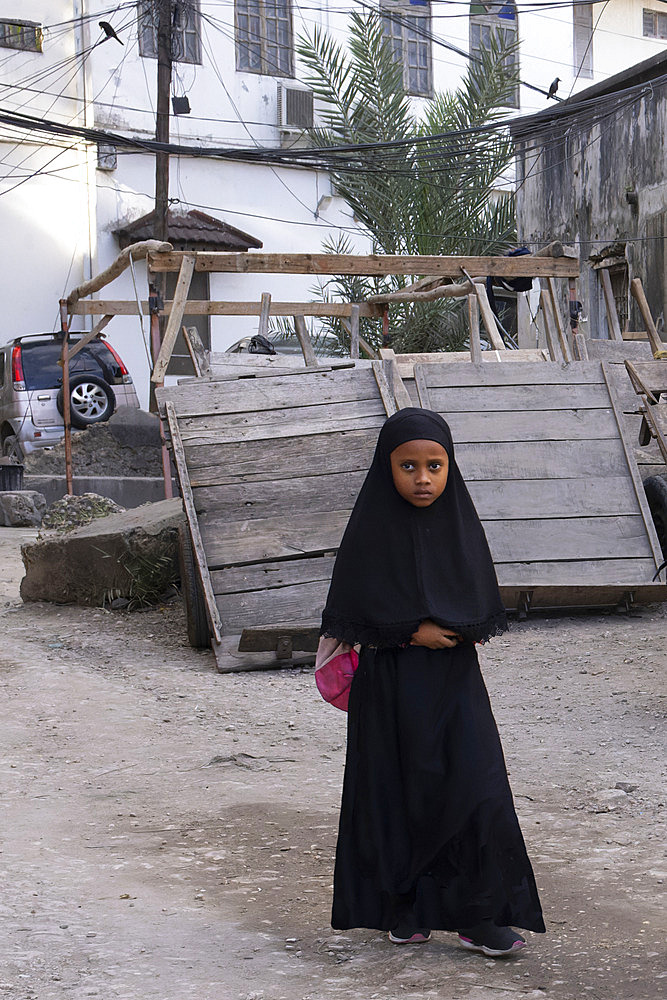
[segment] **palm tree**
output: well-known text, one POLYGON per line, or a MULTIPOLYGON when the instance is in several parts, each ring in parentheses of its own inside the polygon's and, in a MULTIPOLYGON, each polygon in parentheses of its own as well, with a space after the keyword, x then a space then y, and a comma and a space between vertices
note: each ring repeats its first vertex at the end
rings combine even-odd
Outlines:
MULTIPOLYGON (((316 94, 322 126, 309 134, 316 147, 374 145, 335 163, 330 171, 336 191, 345 199, 371 240, 372 252, 394 254, 499 254, 515 243, 514 196, 496 187, 512 159, 512 147, 502 123, 517 83, 512 50, 498 37, 471 63, 461 84, 456 91, 437 94, 418 119, 404 87, 401 65, 395 61, 377 12, 351 14, 347 50, 319 27, 299 39, 298 51, 306 70, 305 80, 316 94)), ((393 306, 390 313, 393 346, 400 351, 459 350, 467 337, 459 303, 441 299, 431 303, 393 306)), ((339 276, 326 285, 325 295, 358 299, 377 292, 396 290, 405 285, 405 278, 368 279, 339 276)), ((329 252, 350 252, 351 241, 345 237, 324 243, 329 252)), ((363 335, 376 346, 381 336, 376 322, 365 320, 363 335)), ((330 324, 343 347, 347 337, 338 324, 330 324)))

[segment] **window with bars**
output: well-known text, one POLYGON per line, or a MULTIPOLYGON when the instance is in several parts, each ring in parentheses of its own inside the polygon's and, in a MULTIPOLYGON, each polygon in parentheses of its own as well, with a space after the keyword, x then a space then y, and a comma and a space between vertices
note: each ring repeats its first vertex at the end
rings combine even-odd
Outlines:
MULTIPOLYGON (((172 58, 174 62, 201 63, 201 40, 199 0, 172 0, 172 20, 171 43, 172 58)), ((138 0, 138 31, 140 55, 147 58, 158 58, 158 14, 156 0, 138 0)))
POLYGON ((43 34, 41 24, 37 22, 18 20, 0 19, 0 46, 28 51, 43 52, 43 34))
MULTIPOLYGON (((518 41, 517 13, 514 0, 500 0, 496 2, 488 0, 482 2, 473 2, 470 6, 469 31, 469 49, 471 57, 489 46, 492 38, 502 40, 507 46, 518 41)), ((509 73, 518 78, 518 53, 514 51, 507 55, 505 63, 509 73)), ((519 107, 518 83, 513 93, 508 97, 507 107, 519 107)))
POLYGON ((644 37, 659 39, 667 39, 667 13, 649 9, 643 9, 643 33, 644 37))
POLYGON ((575 76, 579 78, 593 78, 593 3, 577 3, 573 9, 573 60, 575 76))
POLYGON ((397 62, 402 66, 404 87, 407 93, 416 96, 431 97, 433 92, 432 75, 431 25, 430 3, 426 0, 381 0, 381 12, 384 32, 397 62))
POLYGON ((235 0, 236 46, 236 66, 238 71, 284 77, 294 77, 292 14, 290 0, 235 0))

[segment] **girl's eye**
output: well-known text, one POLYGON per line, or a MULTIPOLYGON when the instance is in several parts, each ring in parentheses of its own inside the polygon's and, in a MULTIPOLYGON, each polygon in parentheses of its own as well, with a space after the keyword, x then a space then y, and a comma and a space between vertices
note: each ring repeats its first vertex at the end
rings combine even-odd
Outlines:
POLYGON ((430 465, 431 470, 436 471, 442 467, 442 464, 439 462, 431 462, 430 465))
POLYGON ((413 464, 409 462, 405 462, 401 464, 401 468, 407 471, 411 471, 413 468, 413 464))

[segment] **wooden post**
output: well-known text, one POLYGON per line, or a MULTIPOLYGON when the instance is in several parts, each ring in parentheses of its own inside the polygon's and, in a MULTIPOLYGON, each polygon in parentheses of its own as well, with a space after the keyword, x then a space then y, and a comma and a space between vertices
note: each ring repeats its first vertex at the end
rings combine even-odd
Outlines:
POLYGON ((548 348, 551 360, 556 361, 562 360, 560 354, 557 336, 554 325, 553 318, 551 314, 549 298, 547 290, 542 287, 540 295, 540 302, 544 319, 545 330, 548 348))
POLYGON ((571 359, 571 355, 566 335, 564 330, 558 305, 554 278, 550 276, 546 279, 553 318, 555 325, 563 359, 568 364, 571 359))
POLYGON ((360 316, 359 305, 353 304, 351 309, 350 318, 350 357, 354 359, 359 359, 359 336, 360 316))
POLYGON ((61 331, 63 338, 62 344, 61 359, 63 371, 63 415, 66 485, 67 493, 73 496, 73 479, 71 433, 71 409, 68 346, 68 322, 67 299, 60 299, 60 317, 61 331))
POLYGON ((605 303, 610 339, 618 341, 622 341, 622 334, 620 326, 609 273, 608 268, 602 268, 599 272, 605 303))
POLYGON ((472 293, 467 296, 469 323, 470 335, 469 335, 471 362, 478 363, 482 363, 482 357, 480 337, 479 314, 479 306, 476 294, 472 293))
POLYGON ((306 367, 318 367, 318 362, 307 329, 304 316, 293 316, 295 328, 295 332, 303 354, 306 367))
POLYGON ((186 328, 184 325, 182 329, 183 338, 191 358, 196 377, 207 377, 210 373, 210 362, 208 354, 200 337, 196 327, 186 328))
POLYGON ((491 342, 491 346, 496 350, 507 350, 506 346, 499 331, 494 314, 489 301, 485 285, 477 282, 473 284, 477 296, 481 313, 487 333, 491 342))
POLYGON ((573 337, 573 347, 575 360, 585 361, 589 360, 588 350, 586 343, 586 338, 581 333, 575 333, 573 337))
POLYGON ((269 321, 271 301, 271 295, 268 293, 261 293, 261 299, 260 312, 258 328, 258 336, 267 337, 269 330, 269 321))
POLYGON ((152 380, 156 384, 162 382, 166 374, 178 333, 181 329, 183 317, 196 260, 195 254, 187 254, 183 256, 178 279, 164 337, 159 349, 158 357, 153 369, 152 380))
POLYGON ((631 292, 637 303, 644 322, 654 358, 659 359, 667 358, 667 351, 657 332, 643 288, 640 278, 633 278, 630 284, 631 292))
MULTIPOLYGON (((151 355, 156 362, 160 352, 160 321, 161 297, 155 284, 151 283, 149 289, 150 333, 151 355)), ((165 500, 173 497, 173 491, 171 477, 171 465, 169 453, 167 448, 161 421, 160 420, 161 456, 163 473, 165 500)), ((151 412, 157 412, 157 402, 155 396, 155 388, 163 383, 163 379, 158 382, 149 382, 151 412)))
POLYGON ((105 314, 92 329, 82 337, 68 353, 67 360, 70 361, 86 346, 101 333, 104 328, 108 325, 113 318, 113 315, 105 314))

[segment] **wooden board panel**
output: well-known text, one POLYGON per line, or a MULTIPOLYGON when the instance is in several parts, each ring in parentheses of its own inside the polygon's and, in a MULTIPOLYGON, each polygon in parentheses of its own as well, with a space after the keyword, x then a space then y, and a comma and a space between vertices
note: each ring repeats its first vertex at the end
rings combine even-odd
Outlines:
POLYGON ((616 438, 617 428, 613 409, 596 409, 524 411, 488 411, 484 412, 470 411, 449 414, 448 421, 456 446, 466 443, 478 443, 520 441, 566 441, 616 438))
POLYGON ((429 388, 455 387, 453 388, 488 386, 522 386, 589 385, 604 382, 600 362, 574 362, 569 364, 533 362, 512 365, 496 364, 463 365, 442 363, 414 366, 424 369, 424 376, 429 388))
POLYGON ((270 592, 277 588, 330 580, 335 558, 332 554, 318 557, 276 561, 243 566, 228 567, 212 572, 211 577, 215 595, 252 591, 270 592))
POLYGON ((277 559, 284 559, 336 550, 338 546, 349 517, 349 510, 326 512, 299 511, 297 516, 284 515, 279 517, 246 521, 227 522, 224 518, 208 520, 205 524, 200 520, 202 539, 206 550, 209 568, 218 569, 228 565, 240 565, 277 559))
POLYGON ((218 606, 226 624, 228 631, 234 633, 252 625, 263 625, 278 624, 286 622, 297 623, 318 618, 324 606, 329 585, 329 581, 325 580, 280 588, 268 591, 254 591, 243 593, 226 594, 218 598, 218 606))
MULTIPOLYGON (((632 484, 627 477, 538 480, 486 481, 468 483, 471 495, 482 521, 530 516, 566 517, 583 511, 589 516, 637 513, 638 505, 632 484)), ((281 516, 291 511, 296 489, 289 478, 257 483, 234 483, 197 489, 195 499, 200 523, 223 516, 230 521, 281 516)), ((351 509, 366 475, 365 468, 355 472, 316 476, 304 476, 299 479, 298 492, 300 506, 312 512, 351 509)))
POLYGON ((638 558, 555 561, 524 563, 518 562, 496 562, 496 570, 500 586, 510 587, 517 586, 531 588, 538 580, 540 586, 617 586, 628 587, 650 581, 655 571, 655 565, 652 558, 638 558))
POLYGON ((622 361, 626 359, 633 361, 638 360, 653 361, 653 354, 648 341, 641 342, 606 340, 591 338, 586 340, 588 355, 590 360, 598 360, 611 362, 616 361, 622 361))
MULTIPOLYGON (((446 418, 450 413, 470 411, 480 412, 495 411, 588 409, 609 407, 609 398, 606 386, 602 382, 590 385, 585 384, 544 386, 540 385, 482 386, 460 388, 452 387, 428 388, 429 407, 441 413, 446 418)), ((515 364, 511 370, 523 367, 515 364)), ((494 369, 503 367, 498 364, 494 369)))
MULTIPOLYGON (((537 586, 530 589, 532 593, 531 608, 535 609, 612 607, 624 601, 625 597, 631 592, 634 603, 643 604, 663 601, 667 600, 667 587, 663 584, 642 583, 631 586, 602 584, 596 585, 573 585, 537 586)), ((503 605, 509 610, 513 610, 521 605, 523 588, 504 586, 500 588, 503 605)))
POLYGON ((378 390, 372 370, 367 367, 317 373, 296 372, 292 375, 280 375, 259 379, 242 379, 220 383, 214 380, 193 379, 178 386, 160 388, 158 395, 161 413, 167 400, 173 401, 179 417, 220 413, 239 413, 257 410, 272 410, 295 406, 319 405, 323 403, 376 398, 378 390))
POLYGON ((292 437, 296 438, 317 435, 326 435, 335 425, 340 431, 370 428, 380 428, 386 417, 382 401, 362 401, 361 405, 355 407, 356 412, 349 412, 346 404, 331 407, 332 412, 327 414, 327 407, 321 407, 322 412, 311 418, 301 407, 282 411, 270 411, 270 414, 281 414, 274 420, 264 412, 264 419, 244 426, 237 421, 233 426, 206 428, 203 420, 181 433, 186 447, 214 445, 255 440, 269 442, 278 438, 292 437))
POLYGON ((229 431, 251 427, 277 427, 311 421, 322 421, 329 416, 329 430, 336 428, 339 419, 348 420, 375 414, 384 415, 384 408, 381 400, 377 393, 374 398, 301 406, 296 396, 293 407, 276 410, 264 410, 233 413, 220 413, 203 416, 179 418, 182 440, 187 441, 202 431, 224 430, 229 431))
POLYGON ((606 440, 565 442, 561 441, 547 442, 534 441, 485 444, 463 444, 456 448, 457 462, 465 479, 469 482, 483 479, 502 480, 521 479, 543 480, 550 479, 600 477, 612 476, 617 477, 627 474, 627 465, 622 444, 618 438, 606 440))

